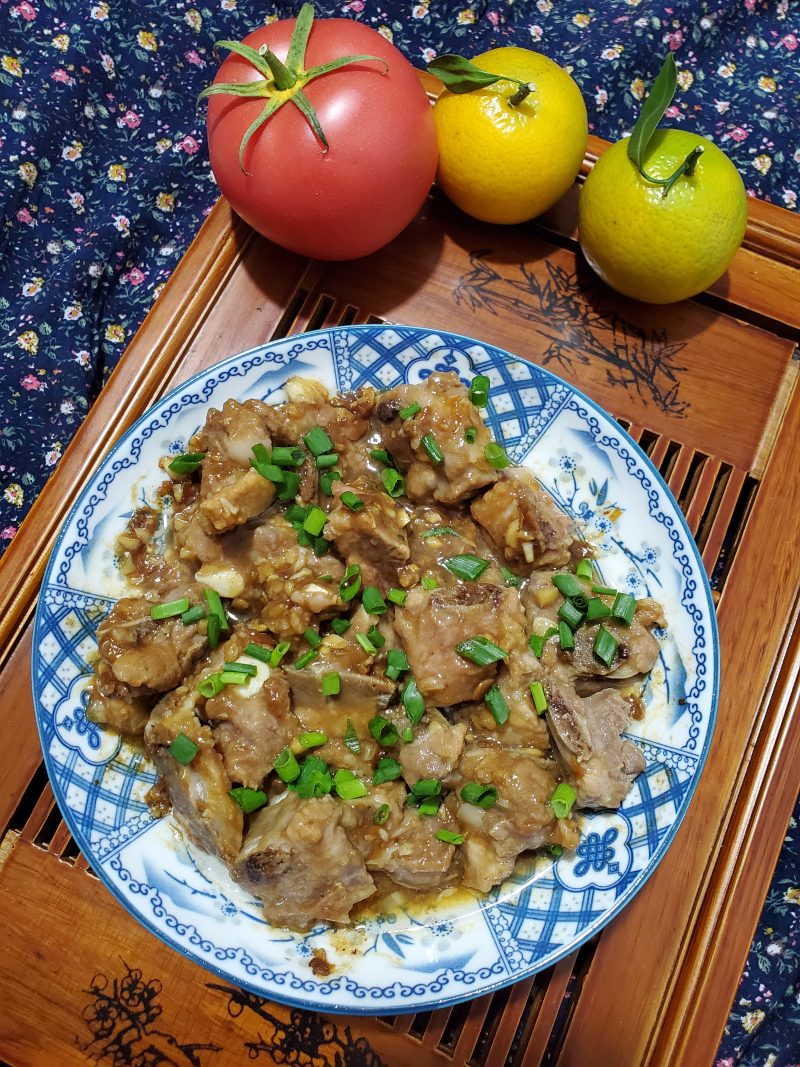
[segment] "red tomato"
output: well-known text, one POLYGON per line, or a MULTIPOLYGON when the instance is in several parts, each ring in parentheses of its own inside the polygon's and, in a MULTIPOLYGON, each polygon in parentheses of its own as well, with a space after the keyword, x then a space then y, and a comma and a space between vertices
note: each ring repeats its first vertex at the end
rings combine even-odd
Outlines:
MULTIPOLYGON (((411 221, 423 203, 434 178, 437 162, 437 142, 432 110, 413 67, 397 49, 374 30, 350 20, 314 20, 303 65, 307 69, 347 55, 380 56, 389 66, 371 61, 343 67, 312 79, 304 89, 330 146, 326 152, 304 116, 292 102, 286 103, 251 137, 244 154, 245 174, 239 163, 239 148, 248 127, 261 113, 268 100, 219 94, 209 98, 208 121, 210 160, 219 187, 234 209, 256 230, 287 249, 314 258, 340 260, 364 256, 387 244, 411 221)), ((248 34, 243 43, 257 50, 264 43, 284 62, 296 19, 275 22, 248 34)), ((242 83, 259 81, 263 77, 249 61, 233 53, 223 63, 214 82, 242 83)))

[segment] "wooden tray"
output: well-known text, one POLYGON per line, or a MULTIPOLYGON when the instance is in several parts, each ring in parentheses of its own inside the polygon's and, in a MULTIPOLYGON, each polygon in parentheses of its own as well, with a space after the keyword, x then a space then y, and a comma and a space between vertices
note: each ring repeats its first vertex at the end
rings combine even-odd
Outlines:
MULTIPOLYGON (((800 738, 796 685, 800 664, 800 562, 795 528, 800 507, 800 402, 794 358, 800 323, 800 217, 753 201, 747 237, 728 274, 708 294, 676 306, 655 309, 617 297, 597 282, 575 251, 576 188, 552 213, 532 224, 505 229, 470 221, 433 192, 414 224, 389 247, 364 262, 337 265, 307 261, 271 246, 238 221, 222 201, 213 209, 0 564, 0 924, 0 1056, 15 1067, 61 1064, 185 1064, 230 1067, 246 1062, 311 1065, 536 1065, 709 1063, 718 1044, 800 782, 800 738), (642 892, 600 936, 550 971, 460 1007, 393 1019, 327 1018, 284 1008, 229 987, 157 941, 128 916, 92 874, 61 820, 44 772, 31 702, 29 671, 32 613, 47 554, 83 479, 119 435, 163 391, 221 357, 277 337, 326 325, 385 321, 452 330, 484 339, 566 376, 612 412, 653 458, 676 495, 698 542, 718 603, 723 670, 719 720, 707 766, 677 839, 642 892)), ((592 138, 584 174, 606 146, 592 138)))

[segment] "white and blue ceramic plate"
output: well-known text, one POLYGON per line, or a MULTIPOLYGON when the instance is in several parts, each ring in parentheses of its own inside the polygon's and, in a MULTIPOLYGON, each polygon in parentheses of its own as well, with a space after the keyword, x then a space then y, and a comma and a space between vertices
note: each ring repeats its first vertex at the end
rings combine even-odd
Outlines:
POLYGON ((431 1009, 486 993, 551 965, 592 936, 629 902, 661 860, 686 812, 709 748, 718 696, 718 641, 710 590, 692 538, 672 496, 645 455, 595 403, 552 374, 484 343, 451 334, 407 327, 366 326, 326 330, 281 340, 227 359, 173 390, 132 427, 85 486, 63 529, 46 572, 35 621, 33 675, 36 713, 50 779, 67 824, 95 871, 124 906, 148 929, 181 952, 235 984, 279 1001, 330 1012, 394 1013, 431 1009), (335 391, 420 381, 435 370, 455 370, 466 383, 476 373, 487 374, 493 382, 487 416, 494 434, 517 462, 527 465, 600 551, 600 565, 605 583, 662 601, 670 625, 660 636, 662 652, 645 690, 646 716, 631 724, 631 734, 644 750, 648 764, 619 811, 582 814, 582 839, 576 853, 534 858, 484 899, 462 891, 426 908, 390 901, 383 913, 347 929, 317 928, 303 936, 268 925, 256 901, 234 884, 224 867, 185 843, 170 817, 154 821, 144 799, 156 776, 147 761, 119 737, 87 721, 85 710, 99 623, 125 588, 114 561, 114 540, 138 505, 154 499, 160 481, 158 457, 183 451, 210 408, 230 398, 284 400, 283 385, 289 375, 315 376, 335 391), (323 948, 333 971, 317 978, 309 965, 314 951, 323 948))

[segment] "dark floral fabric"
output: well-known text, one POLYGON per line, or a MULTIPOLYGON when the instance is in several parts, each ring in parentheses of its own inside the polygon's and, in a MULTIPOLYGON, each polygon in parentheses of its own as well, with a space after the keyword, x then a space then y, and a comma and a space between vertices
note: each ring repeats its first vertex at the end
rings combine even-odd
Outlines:
MULTIPOLYGON (((218 195, 205 153, 204 111, 195 98, 217 69, 213 41, 239 37, 263 22, 295 14, 301 4, 243 0, 172 0, 0 0, 0 191, 3 219, 0 247, 0 551, 10 540, 83 417, 218 195)), ((339 3, 319 2, 318 15, 358 18, 389 38, 420 68, 443 51, 476 52, 511 43, 541 50, 569 69, 583 90, 593 131, 613 141, 631 128, 641 100, 669 49, 679 64, 679 89, 668 120, 714 138, 732 157, 752 194, 795 210, 800 189, 797 102, 800 85, 800 8, 786 0, 743 0, 715 4, 700 0, 614 0, 600 5, 576 0, 461 0, 345 0, 339 3)), ((745 1047, 746 1063, 791 1062, 764 1043, 779 997, 794 1010, 795 1034, 800 1012, 794 992, 783 996, 776 981, 796 974, 789 922, 800 907, 785 891, 769 898, 786 913, 764 921, 726 1039, 724 1058, 745 1047), (771 949, 764 928, 782 931, 781 952, 771 949), (769 991, 769 1002, 752 984, 758 974, 769 991)), ((783 878, 800 887, 796 851, 788 850, 783 878)))

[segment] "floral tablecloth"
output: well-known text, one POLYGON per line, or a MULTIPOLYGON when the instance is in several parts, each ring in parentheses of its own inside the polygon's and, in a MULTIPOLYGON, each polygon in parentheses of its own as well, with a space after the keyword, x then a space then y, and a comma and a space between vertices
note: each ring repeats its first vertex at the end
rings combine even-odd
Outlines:
MULTIPOLYGON (((204 112, 194 101, 217 67, 213 41, 241 36, 263 21, 294 15, 300 4, 225 0, 165 3, 154 0, 0 0, 0 192, 3 204, 0 259, 0 548, 8 544, 91 403, 217 197, 204 142, 204 112)), ((796 0, 741 0, 717 5, 697 0, 614 0, 596 5, 580 0, 502 0, 487 2, 351 0, 317 5, 318 15, 357 18, 377 28, 420 67, 445 50, 469 53, 508 43, 539 49, 569 68, 584 92, 592 131, 612 140, 627 132, 667 50, 674 52, 680 70, 677 98, 667 113, 670 122, 712 137, 731 155, 752 194, 796 210, 800 186, 797 105, 800 88, 800 6, 796 0)), ((800 972, 797 949, 800 915, 800 851, 793 822, 719 1056, 719 1064, 800 1065, 800 972)))

